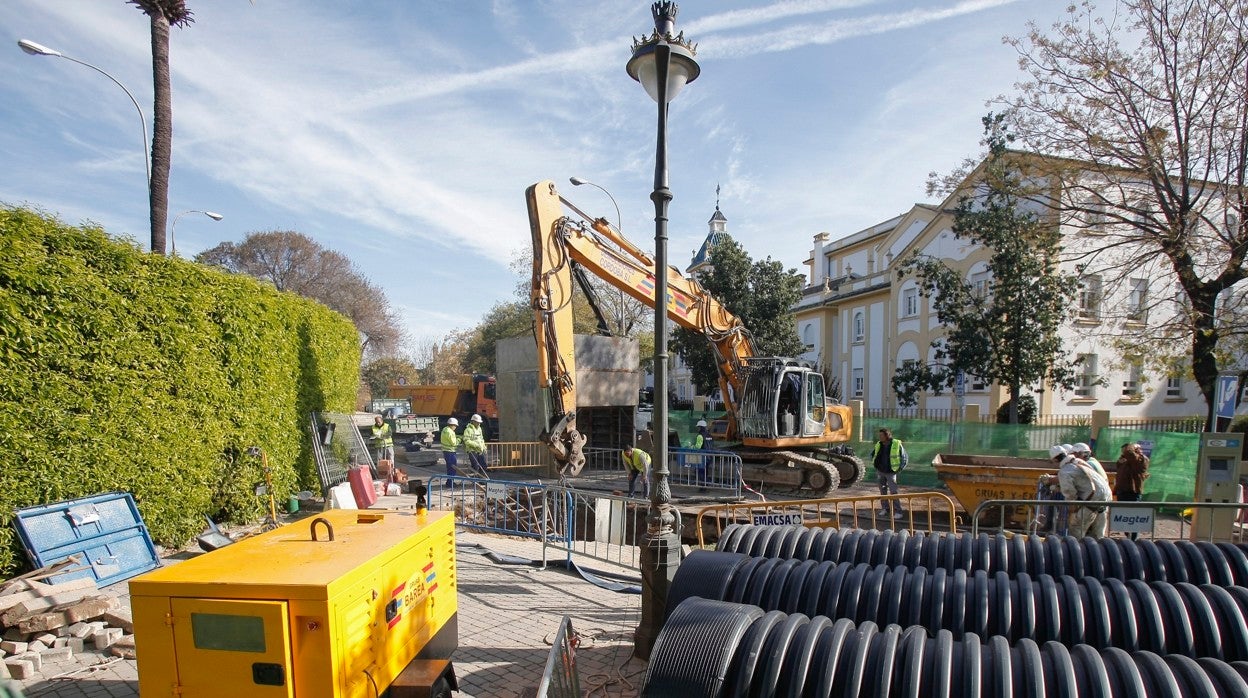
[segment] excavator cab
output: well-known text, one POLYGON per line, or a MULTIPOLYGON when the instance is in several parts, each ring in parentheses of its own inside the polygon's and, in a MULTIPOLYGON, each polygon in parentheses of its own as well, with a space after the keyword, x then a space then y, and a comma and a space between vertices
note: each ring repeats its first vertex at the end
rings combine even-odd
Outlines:
POLYGON ((739 434, 743 441, 760 440, 773 441, 783 439, 823 439, 826 430, 827 398, 823 376, 806 362, 778 357, 757 357, 744 360, 743 372, 745 376, 738 414, 739 434))

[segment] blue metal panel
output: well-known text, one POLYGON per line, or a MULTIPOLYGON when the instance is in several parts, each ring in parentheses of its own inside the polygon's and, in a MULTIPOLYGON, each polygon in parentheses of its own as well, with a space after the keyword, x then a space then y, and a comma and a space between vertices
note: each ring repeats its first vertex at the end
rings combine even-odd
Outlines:
POLYGON ((110 493, 18 510, 15 523, 21 541, 29 557, 36 568, 55 563, 76 555, 87 568, 77 569, 53 577, 48 581, 57 583, 85 577, 94 579, 99 587, 130 578, 158 566, 157 555, 149 533, 129 493, 110 493))

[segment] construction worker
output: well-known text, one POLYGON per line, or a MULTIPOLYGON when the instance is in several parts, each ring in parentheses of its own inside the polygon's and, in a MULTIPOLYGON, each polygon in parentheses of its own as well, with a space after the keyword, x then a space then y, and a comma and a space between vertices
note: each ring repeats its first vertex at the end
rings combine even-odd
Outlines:
POLYGON ((393 437, 390 425, 384 422, 382 415, 376 415, 371 431, 371 438, 376 451, 376 461, 379 467, 383 460, 388 461, 393 468, 394 457, 393 437))
POLYGON ((1113 498, 1107 480, 1094 468, 1076 455, 1067 455, 1063 446, 1053 446, 1050 450, 1050 459, 1060 463, 1058 478, 1063 496, 1069 503, 1069 535, 1079 539, 1084 537, 1101 538, 1107 534, 1107 504, 1113 498))
POLYGON ((652 460, 650 455, 643 448, 627 445, 622 452, 622 458, 628 474, 628 497, 634 496, 635 484, 638 477, 642 476, 643 488, 643 496, 648 498, 650 489, 650 472, 652 460))
MULTIPOLYGON (((708 450, 712 449, 712 441, 706 420, 699 420, 696 424, 697 433, 694 439, 693 448, 699 450, 708 450)), ((699 492, 705 492, 707 481, 706 475, 707 465, 707 456, 697 456, 696 465, 699 492)))
POLYGON ((1105 469, 1099 461, 1093 456, 1091 448, 1086 444, 1081 442, 1072 445, 1073 454, 1087 463, 1100 473, 1102 478, 1108 479, 1105 469))
POLYGON ((485 441, 482 429, 482 417, 478 414, 473 414, 468 425, 464 429, 462 440, 472 468, 488 479, 487 467, 485 456, 486 450, 485 441))
POLYGON ((441 430, 440 439, 444 459, 446 466, 446 475, 453 476, 457 475, 457 450, 460 442, 460 438, 455 429, 458 425, 458 421, 455 417, 448 418, 447 425, 441 430))
MULTIPOLYGON (((878 430, 878 439, 873 447, 871 460, 878 477, 879 491, 882 496, 899 494, 897 476, 908 464, 908 455, 901 440, 894 438, 890 429, 886 427, 878 430)), ((899 519, 904 515, 896 501, 892 501, 892 507, 887 499, 876 513, 880 516, 890 516, 899 519)))

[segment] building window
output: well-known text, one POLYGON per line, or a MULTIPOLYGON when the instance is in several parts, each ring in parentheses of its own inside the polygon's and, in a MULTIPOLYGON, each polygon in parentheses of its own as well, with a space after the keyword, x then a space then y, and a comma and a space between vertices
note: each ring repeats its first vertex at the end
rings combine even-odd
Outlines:
POLYGON ((901 316, 904 318, 916 317, 919 313, 919 299, 917 288, 911 287, 903 289, 901 301, 902 301, 901 316))
POLYGON ((1144 323, 1147 319, 1147 301, 1148 279, 1132 278, 1129 282, 1129 291, 1127 305, 1127 320, 1131 322, 1144 323))
POLYGON ((1106 213, 1105 204, 1097 200, 1091 200, 1084 203, 1086 208, 1084 215, 1087 228, 1094 229, 1099 229, 1106 223, 1106 213))
POLYGON ((1183 394, 1183 379, 1179 377, 1167 377, 1165 398, 1181 398, 1183 394))
POLYGON ((987 383, 984 378, 972 374, 968 374, 969 381, 968 388, 969 392, 986 392, 988 388, 987 383))
POLYGON ((987 271, 983 271, 971 275, 970 280, 972 288, 972 294, 975 298, 982 299, 988 299, 991 289, 991 273, 987 271))
POLYGON ((1078 298, 1079 308, 1079 318, 1083 320, 1100 320, 1100 309, 1102 297, 1101 280, 1099 276, 1092 275, 1081 277, 1081 287, 1078 298))
POLYGON ((1093 354, 1078 354, 1076 361, 1082 369, 1076 383, 1075 394, 1077 398, 1096 399, 1096 389, 1099 379, 1097 372, 1097 356, 1093 354))
POLYGON ((813 324, 807 324, 803 327, 802 334, 802 339, 803 343, 808 350, 813 349, 815 345, 814 340, 814 328, 813 324))
POLYGON ((1143 380, 1141 367, 1137 365, 1131 365, 1128 369, 1128 373, 1127 378, 1123 381, 1122 392, 1122 398, 1126 400, 1136 400, 1142 396, 1142 380, 1143 380))
POLYGON ((853 315, 853 342, 863 342, 865 335, 865 316, 863 312, 859 311, 853 315))
POLYGON ((862 368, 856 368, 852 370, 852 397, 862 397, 864 392, 864 377, 862 368))

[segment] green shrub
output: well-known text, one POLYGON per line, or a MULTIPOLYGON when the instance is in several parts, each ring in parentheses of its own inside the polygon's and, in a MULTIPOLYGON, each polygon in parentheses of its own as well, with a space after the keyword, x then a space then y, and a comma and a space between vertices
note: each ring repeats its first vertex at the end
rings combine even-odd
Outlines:
POLYGON ((17 549, 12 521, 15 509, 113 491, 132 492, 154 540, 165 545, 181 545, 203 529, 203 514, 234 521, 252 520, 261 510, 253 486, 262 478, 258 462, 244 455, 250 445, 263 448, 273 469, 277 494, 315 488, 316 474, 306 426, 309 410, 351 410, 358 380, 359 337, 349 320, 317 303, 276 290, 253 279, 222 272, 179 259, 147 254, 93 226, 72 227, 27 208, 0 207, 0 466, 0 573, 10 572, 26 562, 17 549))

